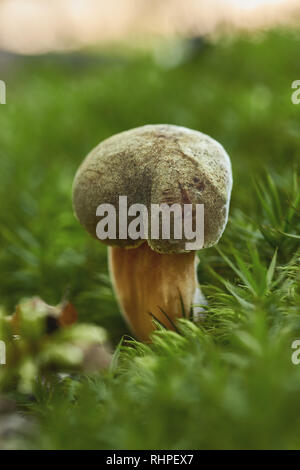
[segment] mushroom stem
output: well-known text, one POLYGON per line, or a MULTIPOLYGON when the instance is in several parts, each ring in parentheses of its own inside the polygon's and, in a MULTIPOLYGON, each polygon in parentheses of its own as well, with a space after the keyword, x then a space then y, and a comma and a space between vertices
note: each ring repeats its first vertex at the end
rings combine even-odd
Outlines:
POLYGON ((188 316, 198 288, 195 267, 195 252, 180 254, 161 254, 152 250, 146 242, 134 249, 125 249, 117 246, 109 248, 109 265, 112 280, 122 312, 135 335, 141 340, 149 342, 149 336, 155 328, 150 312, 156 319, 169 329, 174 329, 173 323, 176 318, 184 316, 184 311, 188 316))

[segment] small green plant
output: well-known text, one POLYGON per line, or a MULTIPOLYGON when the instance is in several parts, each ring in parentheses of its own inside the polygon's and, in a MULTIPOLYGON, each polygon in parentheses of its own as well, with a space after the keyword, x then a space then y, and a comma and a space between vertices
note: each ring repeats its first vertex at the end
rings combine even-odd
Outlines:
POLYGON ((93 369, 100 355, 102 360, 102 367, 108 366, 110 359, 106 344, 107 340, 106 333, 103 329, 94 325, 82 324, 74 324, 71 311, 72 307, 69 303, 64 306, 52 307, 46 304, 39 298, 24 299, 19 303, 13 316, 7 316, 1 313, 0 320, 0 336, 6 347, 5 365, 0 368, 0 386, 2 390, 15 390, 28 394, 32 392, 38 379, 48 382, 53 379, 53 372, 65 373, 93 369))

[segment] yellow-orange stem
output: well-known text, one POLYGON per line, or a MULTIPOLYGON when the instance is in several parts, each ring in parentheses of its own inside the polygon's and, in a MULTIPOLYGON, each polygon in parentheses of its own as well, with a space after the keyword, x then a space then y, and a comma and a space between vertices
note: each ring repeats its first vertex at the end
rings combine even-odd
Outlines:
POLYGON ((110 271, 113 283, 122 312, 136 337, 141 340, 148 341, 151 333, 155 328, 150 312, 169 329, 174 329, 162 311, 166 313, 172 321, 183 315, 181 297, 183 302, 185 312, 189 313, 197 287, 197 281, 195 271, 195 252, 180 254, 160 254, 152 250, 145 242, 137 248, 128 250, 120 247, 109 247, 109 259, 110 271))

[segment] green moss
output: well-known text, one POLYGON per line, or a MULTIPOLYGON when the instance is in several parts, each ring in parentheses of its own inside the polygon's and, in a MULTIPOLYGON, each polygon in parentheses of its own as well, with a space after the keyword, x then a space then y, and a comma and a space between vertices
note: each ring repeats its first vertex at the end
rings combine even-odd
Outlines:
POLYGON ((71 198, 72 181, 78 165, 91 148, 112 134, 148 123, 171 123, 201 130, 222 143, 232 158, 234 183, 229 224, 218 247, 200 251, 199 280, 209 301, 205 323, 199 328, 185 321, 181 325, 183 335, 159 332, 152 347, 135 343, 117 349, 114 366, 110 371, 95 378, 68 378, 47 388, 38 383, 33 401, 19 396, 20 407, 38 420, 39 433, 23 445, 47 448, 299 448, 300 434, 298 423, 300 383, 300 367, 291 363, 291 341, 300 338, 299 307, 300 302, 299 283, 299 179, 295 169, 299 160, 299 107, 291 103, 291 82, 300 77, 299 34, 269 33, 260 42, 243 39, 230 42, 224 40, 196 51, 177 67, 165 68, 147 54, 127 59, 102 60, 93 57, 80 64, 48 57, 26 60, 0 76, 7 81, 7 104, 0 107, 0 300, 7 311, 11 311, 20 298, 38 295, 48 303, 57 304, 68 286, 81 320, 104 325, 115 345, 128 332, 118 310, 107 274, 106 248, 87 236, 73 216, 71 198))

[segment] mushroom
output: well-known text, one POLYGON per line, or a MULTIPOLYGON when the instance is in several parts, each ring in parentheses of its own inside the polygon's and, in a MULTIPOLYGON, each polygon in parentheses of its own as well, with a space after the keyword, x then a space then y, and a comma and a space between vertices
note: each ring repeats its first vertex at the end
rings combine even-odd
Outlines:
MULTIPOLYGON (((220 239, 227 223, 232 182, 231 166, 229 157, 223 147, 212 138, 200 132, 173 125, 146 125, 141 127, 123 132, 106 139, 90 152, 77 171, 73 186, 73 202, 75 214, 82 225, 93 237, 97 238, 97 226, 100 220, 98 206, 108 204, 116 209, 116 233, 114 239, 109 238, 100 240, 109 246, 109 267, 113 285, 122 311, 134 334, 141 340, 147 341, 155 327, 153 317, 170 329, 174 329, 174 321, 193 309, 194 314, 202 310, 192 306, 205 301, 197 284, 196 266, 197 262, 196 250, 185 235, 180 238, 174 236, 175 214, 171 221, 170 237, 164 238, 161 233, 154 237, 151 228, 152 221, 151 213, 152 204, 170 206, 178 203, 183 210, 184 205, 191 205, 194 234, 202 228, 195 226, 196 205, 204 206, 204 238, 201 248, 211 247, 220 239), (127 205, 140 204, 147 208, 148 214, 145 220, 146 237, 137 239, 128 237, 127 224, 134 220, 133 216, 120 211, 119 196, 127 196, 127 205)), ((160 218, 159 228, 163 223, 160 218)))

